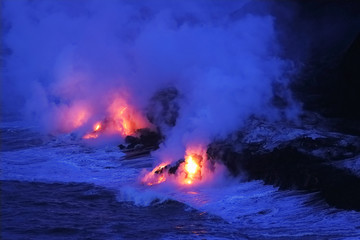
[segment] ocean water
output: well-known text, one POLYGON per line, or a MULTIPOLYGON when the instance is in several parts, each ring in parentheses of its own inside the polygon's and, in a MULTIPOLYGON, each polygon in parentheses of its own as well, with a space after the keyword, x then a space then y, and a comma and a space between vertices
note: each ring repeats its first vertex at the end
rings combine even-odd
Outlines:
POLYGON ((297 191, 280 191, 272 186, 265 185, 260 181, 245 182, 240 178, 229 177, 225 169, 210 183, 201 185, 180 187, 170 183, 151 186, 144 186, 139 179, 143 171, 152 169, 155 160, 150 156, 127 160, 114 143, 97 144, 89 144, 74 134, 56 136, 46 135, 24 122, 12 120, 6 120, 1 123, 1 239, 360 239, 360 212, 333 209, 319 199, 315 193, 311 194, 297 191))

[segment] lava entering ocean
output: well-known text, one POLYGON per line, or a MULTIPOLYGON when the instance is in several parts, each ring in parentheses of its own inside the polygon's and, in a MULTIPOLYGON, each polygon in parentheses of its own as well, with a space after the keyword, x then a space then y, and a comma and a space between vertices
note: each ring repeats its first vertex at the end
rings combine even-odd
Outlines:
POLYGON ((195 179, 201 180, 201 167, 202 157, 199 155, 195 154, 193 155, 189 155, 185 157, 185 167, 184 165, 185 172, 184 183, 189 184, 191 184, 195 179))
POLYGON ((96 123, 93 127, 93 132, 91 132, 83 136, 83 139, 87 139, 96 138, 99 136, 99 132, 103 129, 102 124, 102 122, 100 122, 96 123))
POLYGON ((169 161, 164 162, 157 166, 150 172, 147 173, 142 179, 143 183, 149 186, 159 184, 166 181, 166 180, 170 179, 178 184, 185 185, 189 185, 201 182, 203 179, 203 174, 205 173, 206 153, 203 147, 197 148, 189 147, 191 148, 187 148, 186 153, 184 159, 181 159, 174 163, 170 163, 169 161))
POLYGON ((134 134, 136 130, 143 128, 148 128, 152 126, 137 110, 123 99, 119 97, 116 97, 107 109, 108 115, 105 119, 100 122, 95 123, 93 127, 93 131, 84 135, 82 139, 93 139, 99 137, 99 133, 112 134, 119 134, 124 137, 134 134))

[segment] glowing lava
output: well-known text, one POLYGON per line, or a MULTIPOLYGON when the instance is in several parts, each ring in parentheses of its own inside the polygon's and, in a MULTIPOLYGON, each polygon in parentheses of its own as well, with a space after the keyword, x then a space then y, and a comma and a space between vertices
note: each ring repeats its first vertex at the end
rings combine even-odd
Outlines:
POLYGON ((184 184, 188 185, 193 184, 202 180, 203 168, 206 158, 206 152, 201 148, 197 149, 193 148, 188 148, 186 152, 185 159, 178 161, 174 164, 163 163, 155 167, 152 171, 148 173, 142 178, 142 182, 150 186, 164 182, 168 179, 172 173, 175 177, 175 182, 182 185, 184 184))
POLYGON ((94 127, 94 131, 99 131, 101 128, 101 123, 97 123, 94 127))
POLYGON ((166 173, 165 171, 168 164, 169 163, 161 163, 161 164, 157 166, 150 172, 143 177, 142 182, 148 185, 149 186, 162 183, 162 182, 166 181, 166 173))
POLYGON ((93 132, 87 134, 83 136, 83 139, 87 139, 96 138, 99 136, 99 131, 102 130, 102 124, 99 122, 95 124, 93 128, 93 132))
POLYGON ((84 139, 88 139, 97 138, 100 133, 113 134, 119 134, 124 137, 134 134, 138 129, 145 128, 149 128, 152 126, 148 121, 136 108, 132 106, 126 101, 122 98, 117 96, 113 100, 107 109, 107 117, 103 121, 99 122, 94 125, 93 131, 83 136, 84 139))
POLYGON ((184 168, 185 174, 184 178, 182 182, 186 184, 192 184, 195 179, 201 180, 201 165, 202 158, 200 155, 194 154, 192 155, 187 155, 185 158, 185 164, 184 168))
POLYGON ((117 96, 112 102, 108 109, 111 126, 110 129, 119 132, 122 136, 126 136, 134 134, 137 129, 146 128, 152 126, 143 115, 126 101, 122 98, 117 96))
POLYGON ((189 156, 187 159, 185 167, 186 171, 190 174, 195 174, 198 168, 198 166, 192 158, 192 156, 189 156))

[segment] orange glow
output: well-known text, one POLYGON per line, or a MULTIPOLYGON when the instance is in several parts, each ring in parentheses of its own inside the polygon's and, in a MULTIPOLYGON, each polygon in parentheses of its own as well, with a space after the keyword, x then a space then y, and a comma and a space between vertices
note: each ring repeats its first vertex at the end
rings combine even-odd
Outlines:
POLYGON ((99 131, 101 127, 101 123, 97 123, 96 125, 95 123, 94 130, 95 131, 99 131))
POLYGON ((190 174, 195 174, 198 168, 198 166, 194 160, 193 160, 192 156, 189 156, 187 159, 185 167, 185 170, 190 174))
POLYGON ((154 168, 151 172, 147 173, 142 179, 142 182, 148 185, 149 186, 159 184, 165 181, 166 181, 166 169, 163 169, 169 164, 167 163, 162 163, 154 168))
POLYGON ((102 130, 102 124, 100 122, 96 123, 93 127, 93 132, 87 134, 83 136, 83 139, 93 139, 98 137, 99 135, 99 131, 102 130))
POLYGON ((182 183, 187 184, 191 184, 195 181, 193 180, 201 180, 201 168, 202 156, 197 154, 192 153, 191 155, 187 155, 185 158, 185 164, 184 168, 185 174, 184 178, 182 181, 182 183))
POLYGON ((57 125, 59 126, 58 129, 62 132, 70 132, 77 128, 81 127, 83 125, 87 122, 90 117, 91 114, 90 107, 86 104, 82 102, 76 102, 69 106, 62 105, 64 106, 62 106, 58 107, 55 114, 56 116, 57 125))
POLYGON ((93 139, 98 137, 98 134, 93 132, 91 133, 89 133, 83 136, 83 139, 93 139))
POLYGON ((77 128, 81 126, 86 122, 88 114, 86 111, 87 110, 81 110, 77 113, 75 113, 75 115, 73 123, 74 128, 77 128))
POLYGON ((190 191, 186 193, 189 193, 187 194, 196 195, 200 193, 194 191, 190 191))
POLYGON ((110 117, 113 121, 113 129, 118 132, 123 136, 131 135, 138 129, 143 128, 151 126, 146 119, 123 99, 117 96, 109 107, 108 110, 110 117))
MULTIPOLYGON (((190 185, 198 182, 202 180, 203 176, 203 167, 205 163, 206 159, 206 153, 205 148, 201 147, 195 148, 189 148, 186 150, 185 161, 181 163, 177 169, 175 174, 175 178, 177 183, 183 185, 190 185)), ((168 176, 169 176, 168 169, 163 169, 170 164, 168 163, 162 163, 154 168, 154 169, 143 177, 142 182, 150 186, 161 183, 166 181, 168 176)))
POLYGON ((83 136, 83 139, 88 139, 97 138, 100 134, 104 133, 109 134, 119 134, 124 137, 134 134, 138 129, 145 128, 149 128, 152 126, 148 121, 136 108, 132 106, 123 98, 116 96, 111 102, 111 103, 107 109, 108 114, 106 118, 102 121, 95 124, 93 128, 93 132, 87 134, 83 136))

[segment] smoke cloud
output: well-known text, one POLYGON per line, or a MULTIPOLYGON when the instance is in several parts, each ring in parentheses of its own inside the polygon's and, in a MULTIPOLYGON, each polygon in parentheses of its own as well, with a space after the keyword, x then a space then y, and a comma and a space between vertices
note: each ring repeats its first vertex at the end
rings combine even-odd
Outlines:
POLYGON ((2 5, 4 62, 2 88, 3 113, 20 112, 28 119, 37 122, 48 132, 68 132, 81 126, 87 127, 106 116, 106 110, 115 95, 120 95, 145 116, 152 96, 163 89, 172 88, 177 90, 178 117, 174 127, 159 126, 166 136, 166 140, 156 155, 161 158, 183 156, 187 145, 206 144, 217 138, 223 138, 240 128, 249 117, 254 115, 271 120, 296 118, 299 108, 292 99, 287 87, 290 75, 294 70, 291 61, 283 57, 276 27, 276 18, 270 14, 270 3, 265 1, 218 1, 129 1, 101 0, 49 1, 45 0, 29 1, 17 1, 5 0, 2 5), (275 95, 287 102, 286 107, 280 108, 274 106, 273 102, 275 95), (85 111, 74 120, 72 116, 80 111, 85 111))

